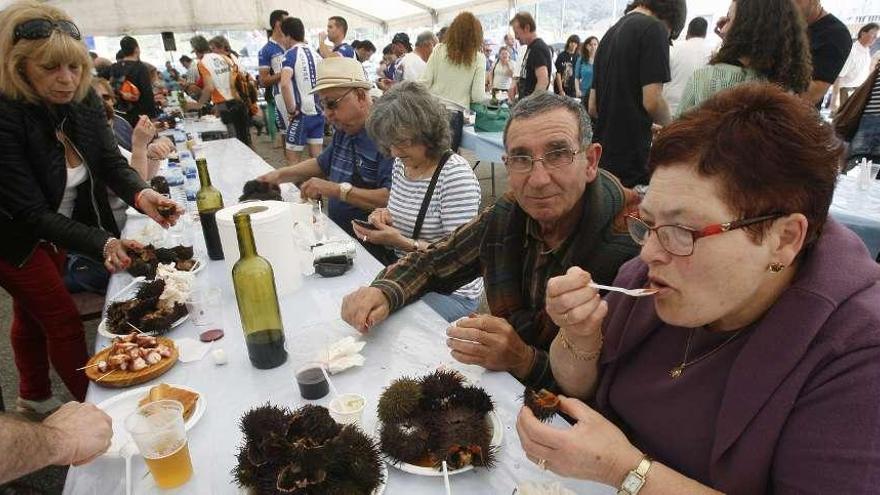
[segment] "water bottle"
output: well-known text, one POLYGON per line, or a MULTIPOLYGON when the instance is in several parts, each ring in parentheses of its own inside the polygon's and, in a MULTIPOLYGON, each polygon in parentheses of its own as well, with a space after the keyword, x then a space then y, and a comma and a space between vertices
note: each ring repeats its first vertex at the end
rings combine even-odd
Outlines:
POLYGON ((200 184, 194 160, 192 168, 184 168, 186 201, 186 210, 193 213, 193 215, 197 215, 196 196, 200 187, 200 184))
POLYGON ((165 176, 169 186, 170 194, 171 199, 183 207, 186 207, 186 202, 185 179, 180 162, 169 159, 167 171, 165 176))

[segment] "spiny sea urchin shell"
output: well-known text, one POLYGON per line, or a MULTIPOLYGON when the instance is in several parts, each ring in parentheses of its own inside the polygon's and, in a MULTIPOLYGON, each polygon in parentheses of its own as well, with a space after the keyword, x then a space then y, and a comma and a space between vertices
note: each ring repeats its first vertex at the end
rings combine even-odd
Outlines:
POLYGON ((465 407, 484 414, 494 410, 494 405, 491 398, 482 388, 471 386, 465 386, 452 397, 449 402, 449 407, 465 407))
POLYGON ((417 408, 422 397, 422 387, 418 380, 407 377, 403 377, 392 382, 385 390, 378 401, 377 410, 378 418, 384 423, 395 423, 401 421, 414 413, 417 408))
POLYGON ((427 457, 428 451, 429 431, 420 423, 410 420, 398 423, 382 424, 380 428, 380 441, 382 451, 395 461, 413 464, 418 464, 427 457))
POLYGON ((243 415, 239 422, 239 426, 245 437, 251 441, 261 443, 269 433, 286 431, 287 425, 290 420, 291 413, 288 409, 275 406, 268 403, 252 409, 243 415))
POLYGON ((545 389, 537 391, 530 388, 526 388, 523 395, 524 405, 529 408, 538 419, 542 421, 547 421, 553 417, 559 410, 559 399, 557 395, 545 389))
POLYGON ((320 445, 338 434, 340 427, 332 418, 326 408, 320 406, 308 404, 302 407, 293 413, 286 431, 287 441, 293 441, 298 438, 303 438, 311 440, 320 445))
POLYGON ((442 409, 451 399, 455 395, 462 390, 464 383, 464 377, 456 371, 439 369, 421 379, 422 393, 421 407, 426 410, 435 411, 442 409))
POLYGON ((358 486, 366 488, 371 492, 383 482, 384 478, 381 467, 382 462, 377 444, 374 440, 352 425, 345 425, 338 435, 328 443, 328 449, 336 453, 330 461, 329 471, 333 479, 348 479, 358 486))

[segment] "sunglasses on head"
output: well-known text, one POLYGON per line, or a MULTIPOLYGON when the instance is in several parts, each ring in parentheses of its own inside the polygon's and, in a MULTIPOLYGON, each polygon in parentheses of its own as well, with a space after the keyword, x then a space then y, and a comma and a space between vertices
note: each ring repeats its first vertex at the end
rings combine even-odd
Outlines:
POLYGON ((33 40, 49 38, 54 31, 57 30, 67 34, 76 40, 81 40, 81 34, 78 28, 73 22, 64 20, 57 21, 53 21, 46 19, 32 19, 19 24, 14 31, 14 38, 13 43, 17 43, 21 39, 33 40))

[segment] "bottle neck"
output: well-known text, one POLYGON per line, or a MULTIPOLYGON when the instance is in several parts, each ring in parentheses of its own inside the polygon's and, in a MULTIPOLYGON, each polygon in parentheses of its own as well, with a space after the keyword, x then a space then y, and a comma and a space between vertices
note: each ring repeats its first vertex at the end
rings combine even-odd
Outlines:
POLYGON ((237 235, 240 254, 242 258, 255 257, 257 255, 250 217, 249 215, 234 215, 234 219, 237 235))
POLYGON ((206 188, 212 186, 211 180, 208 169, 206 160, 197 160, 197 168, 201 187, 206 188))

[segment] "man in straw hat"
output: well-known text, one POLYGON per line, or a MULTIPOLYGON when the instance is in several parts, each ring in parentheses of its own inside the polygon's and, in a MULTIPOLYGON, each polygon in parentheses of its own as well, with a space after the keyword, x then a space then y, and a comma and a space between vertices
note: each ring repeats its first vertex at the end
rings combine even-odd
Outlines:
POLYGON ((310 199, 329 198, 328 216, 349 234, 353 235, 351 224, 354 219, 366 220, 369 211, 387 205, 391 184, 392 158, 380 154, 377 147, 367 134, 365 123, 371 111, 372 100, 369 94, 371 84, 365 77, 362 67, 355 59, 344 57, 335 57, 323 61, 317 68, 317 83, 311 93, 317 93, 326 119, 333 125, 336 131, 331 142, 319 156, 274 171, 261 176, 258 180, 274 184, 293 182, 300 188, 302 197, 310 199))

